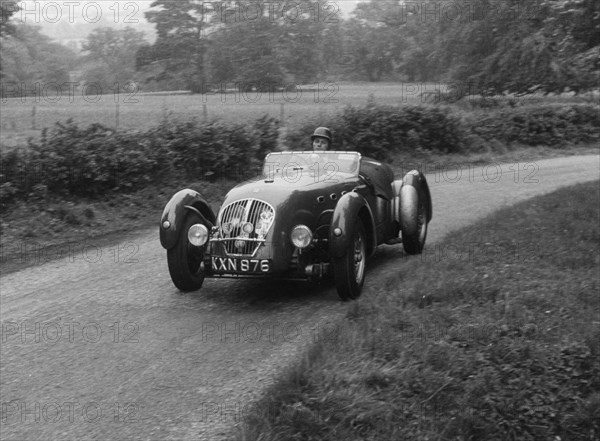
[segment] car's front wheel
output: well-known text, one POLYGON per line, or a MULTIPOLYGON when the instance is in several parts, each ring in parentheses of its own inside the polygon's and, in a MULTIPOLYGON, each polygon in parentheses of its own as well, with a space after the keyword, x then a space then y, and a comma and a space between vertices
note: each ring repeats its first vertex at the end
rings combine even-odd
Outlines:
POLYGON ((357 299, 361 293, 365 278, 366 262, 366 235, 364 227, 361 221, 357 219, 352 232, 345 255, 342 257, 334 260, 334 274, 335 282, 339 297, 343 300, 357 299))
POLYGON ((179 237, 175 246, 167 251, 167 259, 169 272, 172 280, 175 286, 182 291, 194 291, 200 289, 203 283, 205 274, 204 266, 203 262, 205 247, 197 247, 191 244, 188 239, 188 231, 191 226, 197 223, 201 223, 200 218, 190 212, 186 218, 182 226, 179 237))

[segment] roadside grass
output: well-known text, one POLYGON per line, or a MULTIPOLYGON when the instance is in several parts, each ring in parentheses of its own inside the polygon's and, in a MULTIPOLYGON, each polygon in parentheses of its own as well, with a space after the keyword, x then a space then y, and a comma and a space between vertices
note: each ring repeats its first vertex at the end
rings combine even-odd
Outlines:
POLYGON ((199 182, 183 183, 175 182, 160 186, 152 185, 129 194, 113 194, 100 199, 96 199, 34 195, 28 201, 22 201, 2 210, 0 221, 0 266, 2 275, 25 268, 44 264, 50 261, 67 256, 67 251, 80 255, 84 247, 99 248, 124 242, 131 242, 136 235, 149 228, 156 227, 158 241, 158 226, 162 210, 173 194, 184 188, 192 188, 201 192, 216 213, 226 193, 236 183, 229 180, 219 180, 215 182, 199 182))
POLYGON ((330 336, 319 340, 248 413, 236 437, 241 440, 452 440, 484 439, 489 440, 594 440, 600 438, 600 303, 599 299, 600 235, 600 188, 597 182, 573 186, 499 211, 475 225, 459 231, 420 256, 408 257, 399 264, 397 274, 375 286, 370 294, 349 305, 346 318, 330 336), (453 249, 454 253, 438 253, 434 249, 453 249))

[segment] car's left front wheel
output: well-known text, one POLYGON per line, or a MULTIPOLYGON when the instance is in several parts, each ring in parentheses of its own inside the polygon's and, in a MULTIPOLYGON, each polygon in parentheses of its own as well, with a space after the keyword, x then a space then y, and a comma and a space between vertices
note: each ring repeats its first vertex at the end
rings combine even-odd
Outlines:
POLYGON ((169 273, 174 284, 180 291, 194 291, 200 289, 203 283, 205 275, 205 271, 203 262, 205 247, 197 247, 191 244, 188 239, 188 231, 191 226, 201 222, 200 218, 190 212, 183 223, 180 235, 175 246, 167 251, 167 258, 169 273))

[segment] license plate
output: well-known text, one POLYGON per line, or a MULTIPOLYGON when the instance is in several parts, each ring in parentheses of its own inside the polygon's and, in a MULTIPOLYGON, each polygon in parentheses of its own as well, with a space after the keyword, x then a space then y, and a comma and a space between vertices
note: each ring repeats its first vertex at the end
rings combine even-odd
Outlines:
POLYGON ((217 272, 236 273, 267 273, 271 271, 271 261, 268 259, 247 259, 239 258, 219 257, 211 256, 211 264, 213 271, 217 272))

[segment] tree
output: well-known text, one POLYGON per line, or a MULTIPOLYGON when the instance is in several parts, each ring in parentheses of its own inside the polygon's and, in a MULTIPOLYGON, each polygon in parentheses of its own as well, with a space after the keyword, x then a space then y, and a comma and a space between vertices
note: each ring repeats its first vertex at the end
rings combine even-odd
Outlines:
POLYGON ((14 34, 15 28, 14 24, 10 22, 10 18, 17 12, 20 10, 16 1, 1 1, 0 4, 0 81, 4 79, 5 75, 4 71, 7 58, 3 52, 4 44, 4 37, 14 34))
POLYGON ((547 0, 542 3, 550 12, 544 22, 544 33, 550 41, 549 45, 554 54, 554 58, 562 71, 566 80, 567 87, 575 91, 599 87, 600 81, 600 3, 594 0, 565 0, 553 1, 547 0))
MULTIPOLYGON (((372 1, 358 4, 352 18, 345 25, 345 51, 353 61, 351 65, 359 68, 364 78, 370 81, 380 81, 384 75, 394 74, 407 77, 411 80, 423 81, 435 78, 435 70, 432 65, 430 55, 435 49, 437 28, 428 22, 423 22, 416 18, 411 18, 411 8, 407 9, 397 2, 384 2, 372 1)), ((422 2, 408 2, 422 8, 433 2, 422 1, 422 2)))
POLYGON ((10 22, 10 18, 17 12, 21 9, 18 5, 16 1, 2 0, 0 3, 0 38, 9 35, 14 34, 15 30, 14 24, 10 22))
POLYGON ((232 81, 237 82, 239 86, 247 90, 254 88, 261 90, 268 90, 275 85, 281 85, 285 80, 285 72, 282 60, 283 55, 281 46, 280 35, 281 30, 277 24, 266 19, 257 19, 234 22, 222 27, 211 36, 211 49, 209 55, 212 82, 221 83, 232 81))
MULTIPOLYGON (((440 22, 437 26, 437 49, 429 54, 443 79, 469 83, 472 90, 489 93, 524 93, 533 91, 560 92, 569 89, 576 91, 596 86, 600 80, 598 58, 600 39, 600 4, 593 0, 531 0, 525 4, 512 0, 480 0, 474 14, 451 23, 440 22), (502 11, 494 17, 489 17, 489 11, 502 11)), ((464 10, 468 9, 469 0, 455 2, 464 10)))
POLYGON ((191 0, 176 2, 165 0, 157 0, 151 5, 158 9, 147 13, 147 19, 157 25, 158 39, 154 45, 141 48, 137 55, 137 67, 151 72, 149 78, 159 81, 172 80, 184 82, 183 87, 196 92, 202 91, 204 82, 208 79, 213 83, 235 81, 253 85, 259 88, 263 85, 293 81, 300 82, 312 82, 325 75, 331 65, 332 49, 339 44, 326 38, 332 24, 325 21, 328 4, 326 0, 311 1, 300 0, 292 4, 262 3, 251 1, 202 2, 191 0))
POLYGON ((136 31, 130 27, 120 30, 114 28, 107 27, 96 29, 89 34, 81 49, 88 53, 84 56, 84 77, 86 81, 99 83, 103 89, 112 87, 116 82, 121 86, 135 80, 136 69, 135 62, 136 53, 144 44, 144 33, 136 31))
POLYGON ((346 25, 346 52, 351 60, 350 66, 352 70, 358 69, 364 78, 372 82, 380 81, 385 74, 389 74, 393 71, 394 61, 398 60, 398 52, 400 48, 392 32, 388 29, 384 27, 379 27, 364 20, 351 19, 346 25))
POLYGON ((70 80, 69 72, 76 63, 76 55, 68 48, 52 41, 45 35, 41 34, 38 27, 22 24, 15 27, 12 35, 5 38, 2 53, 2 59, 3 81, 19 83, 24 83, 29 90, 34 90, 37 84, 42 86, 52 83, 60 86, 70 80))
POLYGON ((206 31, 211 25, 211 13, 214 7, 220 8, 224 4, 220 3, 213 7, 213 3, 194 0, 155 0, 150 6, 155 9, 145 13, 147 19, 157 27, 157 39, 153 47, 146 47, 138 54, 137 61, 138 68, 152 65, 157 74, 152 79, 161 80, 177 78, 186 83, 182 86, 196 93, 202 92, 205 80, 207 42, 206 31))
POLYGON ((303 0, 294 2, 295 8, 294 12, 289 11, 289 16, 281 17, 278 22, 280 43, 281 64, 288 74, 290 80, 302 84, 310 83, 326 78, 335 63, 341 61, 342 53, 342 42, 339 34, 341 19, 337 14, 337 7, 333 2, 323 1, 309 1, 303 0))
POLYGON ((460 0, 453 2, 440 2, 425 0, 421 2, 382 2, 372 1, 359 4, 355 14, 358 22, 351 25, 345 38, 353 49, 357 67, 364 60, 363 70, 370 79, 376 79, 380 73, 390 69, 389 64, 377 65, 391 60, 395 69, 412 81, 453 81, 469 84, 469 90, 490 93, 501 93, 505 91, 520 93, 536 90, 547 92, 560 92, 566 89, 577 91, 597 87, 600 80, 600 3, 596 0, 531 0, 525 3, 515 0, 460 0))

